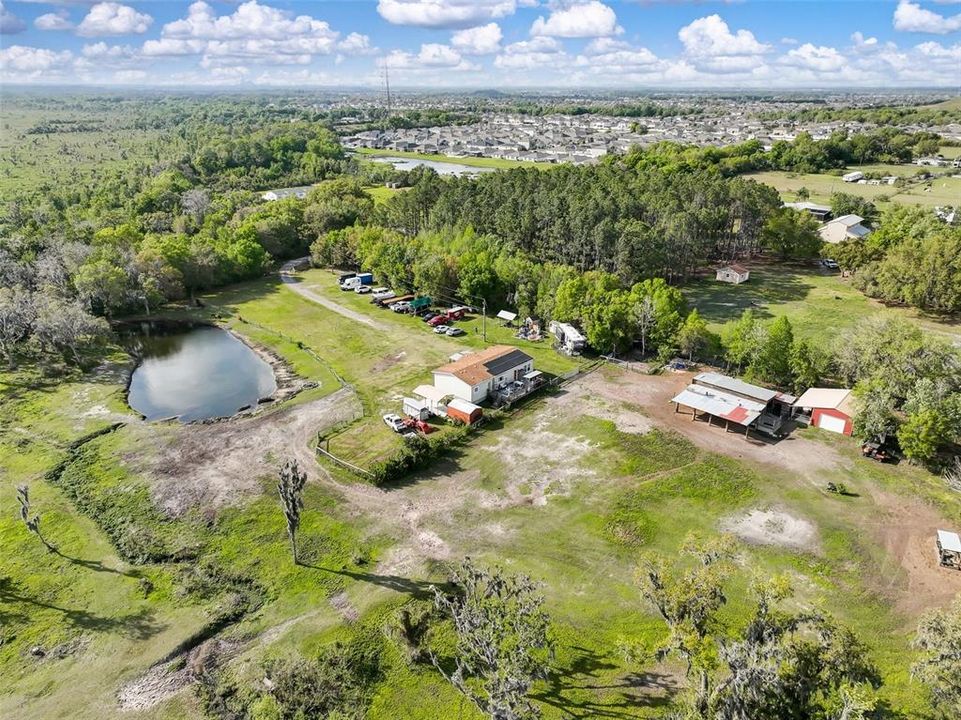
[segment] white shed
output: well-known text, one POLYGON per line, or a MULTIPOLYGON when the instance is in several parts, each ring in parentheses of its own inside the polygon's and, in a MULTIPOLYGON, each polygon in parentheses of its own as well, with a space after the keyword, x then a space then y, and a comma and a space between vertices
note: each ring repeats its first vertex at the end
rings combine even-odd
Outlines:
POLYGON ((742 283, 748 280, 750 276, 750 271, 741 265, 734 264, 716 269, 716 280, 737 285, 742 283))

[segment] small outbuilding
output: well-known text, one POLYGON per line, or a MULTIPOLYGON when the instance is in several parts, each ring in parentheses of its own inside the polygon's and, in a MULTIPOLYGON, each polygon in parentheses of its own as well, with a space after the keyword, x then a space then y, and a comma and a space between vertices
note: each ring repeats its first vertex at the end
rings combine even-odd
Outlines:
POLYGON ((447 405, 447 417, 462 422, 467 425, 472 425, 479 421, 483 416, 483 409, 479 406, 464 400, 457 398, 453 398, 447 405))
POLYGON ((737 285, 742 283, 748 280, 750 276, 750 271, 746 268, 737 264, 726 266, 717 269, 716 274, 716 280, 737 285))
POLYGON ((429 400, 425 399, 412 398, 404 397, 402 407, 403 413, 409 417, 419 420, 427 420, 431 413, 429 400))
POLYGON ((794 402, 794 418, 799 422, 833 432, 850 436, 852 432, 854 411, 854 398, 851 389, 819 388, 809 388, 794 402))
POLYGON ((863 218, 853 214, 848 214, 830 221, 821 226, 818 231, 823 241, 834 244, 849 240, 856 240, 864 237, 870 233, 870 229, 863 225, 863 218))
POLYGON ((956 533, 942 530, 938 530, 936 543, 938 552, 938 561, 941 566, 961 570, 961 537, 956 533))

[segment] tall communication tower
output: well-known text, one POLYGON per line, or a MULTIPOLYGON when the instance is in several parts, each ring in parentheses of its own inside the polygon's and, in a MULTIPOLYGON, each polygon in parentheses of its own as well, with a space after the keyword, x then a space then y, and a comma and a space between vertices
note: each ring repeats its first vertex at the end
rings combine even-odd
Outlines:
POLYGON ((383 67, 384 80, 386 100, 386 112, 384 124, 386 130, 391 112, 391 97, 389 79, 389 66, 385 63, 383 67))

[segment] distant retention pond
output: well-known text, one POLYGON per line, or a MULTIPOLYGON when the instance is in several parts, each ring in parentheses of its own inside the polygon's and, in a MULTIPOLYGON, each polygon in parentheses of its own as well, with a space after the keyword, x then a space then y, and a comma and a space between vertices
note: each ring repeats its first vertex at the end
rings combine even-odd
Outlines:
POLYGON ((132 375, 128 393, 128 404, 148 420, 176 418, 184 422, 231 416, 244 408, 256 405, 260 399, 270 396, 278 389, 271 366, 232 334, 220 328, 211 326, 177 326, 145 322, 127 327, 123 333, 128 349, 141 359, 132 375))
POLYGON ((434 170, 440 175, 468 175, 486 172, 492 172, 496 168, 470 166, 459 163, 453 162, 408 158, 388 156, 373 156, 368 159, 377 162, 391 164, 398 170, 409 171, 420 166, 428 167, 434 170))

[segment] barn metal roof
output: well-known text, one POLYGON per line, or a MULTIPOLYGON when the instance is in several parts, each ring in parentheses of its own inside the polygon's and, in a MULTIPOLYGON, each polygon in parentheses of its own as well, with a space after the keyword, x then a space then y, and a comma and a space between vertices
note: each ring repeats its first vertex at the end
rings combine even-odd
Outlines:
POLYGON ((938 530, 937 533, 938 537, 938 541, 942 549, 953 552, 961 553, 961 537, 956 533, 942 530, 938 530))
POLYGON ((673 402, 746 426, 754 422, 766 408, 766 403, 761 403, 739 397, 726 392, 698 385, 690 385, 671 400, 673 402))
POLYGON ((705 372, 694 376, 694 384, 707 385, 755 400, 766 405, 771 400, 780 395, 777 391, 768 389, 748 383, 738 379, 717 373, 705 372))

